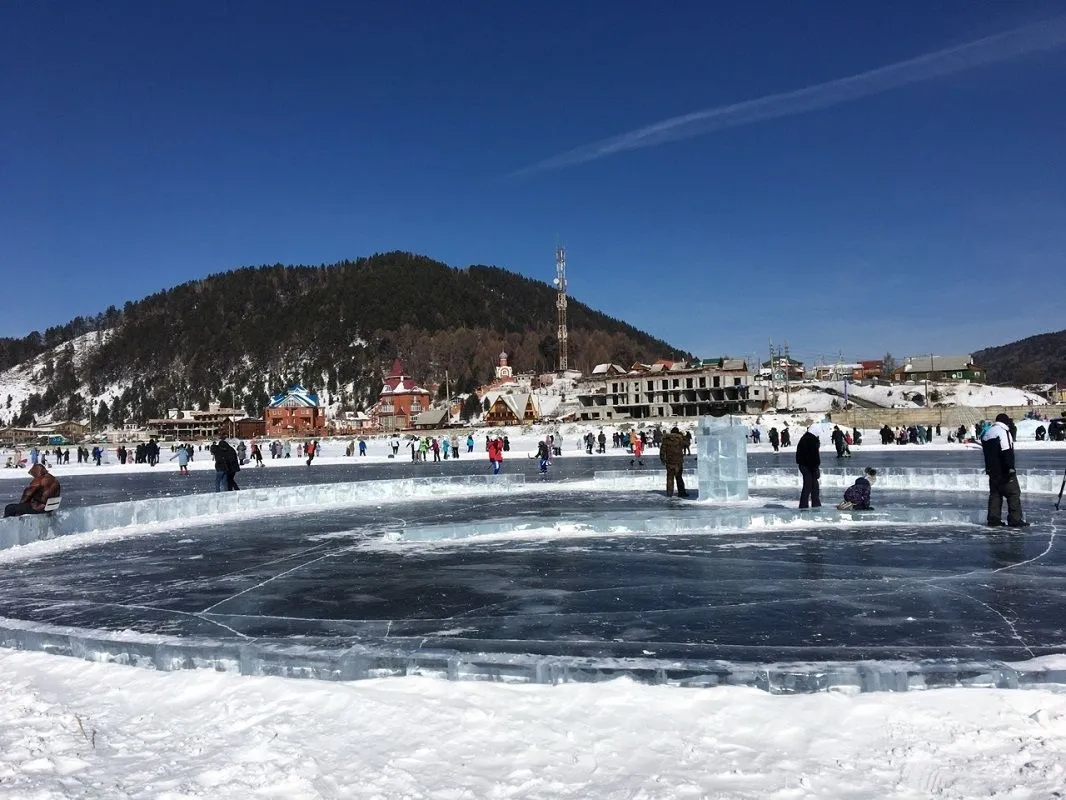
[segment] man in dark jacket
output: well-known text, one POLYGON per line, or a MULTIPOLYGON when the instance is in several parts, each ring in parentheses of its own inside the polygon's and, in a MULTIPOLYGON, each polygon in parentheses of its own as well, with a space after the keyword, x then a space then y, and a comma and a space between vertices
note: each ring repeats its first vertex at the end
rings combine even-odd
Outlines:
POLYGON ((684 461, 685 439, 675 425, 671 431, 663 435, 659 450, 660 459, 666 468, 666 493, 668 497, 672 497, 676 480, 678 496, 683 498, 688 496, 682 476, 684 461))
POLYGON ((820 455, 819 451, 820 443, 819 435, 820 429, 817 425, 812 425, 801 437, 797 445, 796 454, 796 461, 802 477, 802 486, 799 504, 800 509, 811 507, 817 508, 821 506, 819 481, 820 477, 820 455))
POLYGON ((220 438, 217 443, 211 446, 211 452, 213 456, 216 474, 216 492, 222 491, 223 482, 226 486, 226 491, 232 491, 240 489, 235 480, 236 473, 240 470, 238 455, 225 438, 220 438))
POLYGON ((836 450, 837 458, 841 458, 844 456, 846 440, 843 433, 838 426, 834 426, 831 438, 836 450))
POLYGON ((1002 501, 1006 499, 1008 511, 1007 525, 1011 527, 1026 527, 1030 524, 1023 519, 1020 498, 1020 490, 1015 471, 1014 426, 1007 414, 999 414, 981 438, 986 473, 989 478, 989 494, 987 510, 987 525, 995 527, 1002 526, 1002 501))

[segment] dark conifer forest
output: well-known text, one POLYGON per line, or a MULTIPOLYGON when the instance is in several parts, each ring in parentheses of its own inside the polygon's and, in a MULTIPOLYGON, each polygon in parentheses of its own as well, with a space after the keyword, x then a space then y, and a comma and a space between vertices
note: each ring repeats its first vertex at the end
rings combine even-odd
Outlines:
MULTIPOLYGON (((557 364, 556 293, 549 285, 494 266, 471 266, 460 270, 412 253, 393 252, 327 266, 267 266, 242 268, 190 282, 105 312, 17 339, 0 339, 0 370, 47 353, 40 392, 31 396, 16 421, 23 425, 39 414, 78 418, 92 413, 113 423, 136 422, 164 414, 167 408, 205 408, 210 401, 243 408, 250 414, 259 415, 271 395, 296 382, 328 394, 347 408, 365 408, 376 399, 383 374, 398 356, 409 374, 427 385, 444 381, 447 373, 452 393, 468 392, 491 380, 500 350, 506 351, 516 371, 552 372, 557 364), (97 331, 99 344, 82 363, 75 363, 72 347, 51 352, 72 338, 97 331), (122 395, 100 408, 97 398, 107 386, 123 386, 122 395)), ((587 372, 598 362, 622 363, 688 356, 669 344, 571 299, 568 304, 569 367, 587 372)))

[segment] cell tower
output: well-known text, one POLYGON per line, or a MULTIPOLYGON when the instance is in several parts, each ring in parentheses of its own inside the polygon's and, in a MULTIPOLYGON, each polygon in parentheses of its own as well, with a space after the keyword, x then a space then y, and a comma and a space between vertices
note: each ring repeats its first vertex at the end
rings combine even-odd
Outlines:
POLYGON ((558 326, 557 330, 558 346, 558 372, 562 373, 568 369, 568 353, 567 304, 566 257, 564 245, 556 245, 556 276, 553 282, 557 289, 557 318, 558 326))

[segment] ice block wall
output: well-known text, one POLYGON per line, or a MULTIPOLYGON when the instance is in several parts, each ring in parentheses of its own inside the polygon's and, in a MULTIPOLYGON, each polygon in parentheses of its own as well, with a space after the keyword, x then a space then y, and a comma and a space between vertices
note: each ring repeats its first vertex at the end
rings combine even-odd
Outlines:
POLYGON ((273 513, 280 510, 311 511, 328 506, 353 506, 426 499, 442 495, 453 497, 465 494, 502 493, 524 486, 525 476, 521 474, 455 476, 443 478, 411 478, 254 489, 232 492, 198 494, 83 506, 66 505, 55 513, 0 519, 0 550, 64 535, 153 523, 169 523, 179 519, 185 526, 200 521, 211 521, 224 514, 273 513))
POLYGON ((697 461, 697 480, 700 500, 721 501, 748 500, 748 473, 746 435, 748 429, 737 416, 700 417, 695 430, 697 461))

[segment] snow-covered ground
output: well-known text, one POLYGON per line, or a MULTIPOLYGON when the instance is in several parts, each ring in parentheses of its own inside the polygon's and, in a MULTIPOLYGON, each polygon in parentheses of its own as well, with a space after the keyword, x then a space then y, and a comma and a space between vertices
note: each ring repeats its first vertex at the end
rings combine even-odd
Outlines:
POLYGON ((514 685, 452 682, 421 677, 336 683, 189 671, 164 673, 48 655, 0 650, 0 795, 13 798, 213 798, 500 798, 758 798, 1016 798, 1059 798, 1066 784, 1066 693, 1044 690, 948 689, 922 692, 777 696, 746 688, 686 689, 640 685, 623 678, 606 684, 514 685))
MULTIPOLYGON (((335 683, 190 671, 163 673, 44 654, 0 650, 0 797, 25 798, 438 798, 829 798, 1050 798, 1066 794, 1066 690, 959 689, 863 694, 846 691, 779 697, 745 688, 687 689, 641 685, 622 678, 611 683, 549 686, 452 682, 420 677, 335 683)), ((513 445, 509 457, 523 458, 549 431, 558 434, 566 457, 584 457, 577 440, 598 425, 567 423, 504 429, 513 445)), ((342 455, 350 439, 327 440, 316 463, 387 462, 387 438, 369 438, 367 457, 342 455)), ((788 423, 795 440, 817 413, 805 413, 744 418, 764 431, 788 423)), ((118 465, 111 449, 105 466, 71 464, 53 468, 56 475, 151 470, 147 465, 118 465)), ((1032 442, 1036 422, 1020 421, 1019 448, 1066 448, 1066 444, 1032 442)), ((266 461, 268 468, 307 468, 295 458, 266 461)), ((874 430, 855 454, 883 449, 874 430)), ((461 456, 484 460, 484 429, 478 429, 474 453, 461 456)), ((0 477, 26 481, 25 470, 0 468, 0 477)), ((205 451, 190 465, 193 470, 214 469, 205 451)), ((614 426, 605 426, 608 456, 625 454, 610 445, 614 426)), ((167 449, 157 470, 178 470, 167 449)), ((941 437, 924 449, 958 449, 941 437)))
MULTIPOLYGON (((1047 401, 1038 395, 1013 387, 966 383, 944 383, 930 382, 927 387, 931 395, 935 390, 939 395, 938 404, 950 406, 1037 406, 1046 405, 1047 401)), ((779 389, 777 400, 777 408, 805 408, 809 412, 828 412, 834 400, 842 404, 845 387, 843 381, 811 381, 793 385, 788 397, 779 389)), ((879 385, 872 386, 848 382, 847 397, 868 402, 884 408, 917 408, 923 405, 910 399, 916 394, 925 396, 927 389, 924 381, 885 386, 879 385)))
MULTIPOLYGON (((578 443, 586 432, 597 434, 602 429, 608 438, 606 456, 629 456, 624 449, 612 447, 611 435, 616 430, 627 432, 631 425, 601 426, 584 423, 563 423, 556 425, 538 425, 527 427, 474 428, 475 445, 473 453, 467 454, 465 445, 467 430, 458 431, 461 447, 461 460, 486 459, 485 436, 489 431, 507 434, 511 448, 504 459, 524 458, 536 452, 538 441, 552 432, 562 444, 564 457, 584 457, 584 447, 578 443)), ((408 440, 404 439, 397 461, 390 460, 389 436, 366 437, 367 453, 365 457, 343 455, 352 437, 322 439, 314 464, 399 463, 410 460, 410 451, 405 447, 408 440)), ((151 467, 146 464, 119 464, 113 446, 109 446, 102 465, 98 468, 94 463, 54 465, 54 457, 49 455, 47 461, 50 471, 57 476, 81 474, 131 473, 137 471, 178 471, 177 461, 173 459, 169 444, 164 444, 159 465, 151 467)), ((770 452, 772 448, 766 441, 770 427, 788 427, 792 434, 793 447, 808 425, 820 418, 819 414, 801 413, 797 414, 767 414, 742 418, 749 427, 758 427, 762 433, 761 444, 749 444, 749 453, 770 452)), ((1018 425, 1018 450, 1053 450, 1066 452, 1066 442, 1035 441, 1035 428, 1042 423, 1035 420, 1019 420, 1018 425)), ((862 432, 864 444, 852 448, 853 455, 884 450, 897 451, 897 445, 881 445, 877 430, 869 429, 862 432)), ((976 445, 962 445, 947 442, 948 429, 944 429, 931 443, 915 447, 916 455, 920 460, 920 452, 934 449, 955 450, 976 445)), ((205 444, 188 466, 191 471, 214 470, 213 461, 205 444)), ((265 459, 266 468, 306 468, 304 460, 296 456, 295 449, 290 459, 265 459)), ((26 480, 26 469, 5 469, 0 466, 0 479, 26 480)), ((10 449, 0 449, 0 465, 16 452, 10 449)), ((680 430, 690 430, 693 424, 679 421, 680 430)), ((25 458, 29 448, 17 451, 25 458)), ((829 442, 822 442, 823 449, 832 447, 829 442)), ((75 458, 75 450, 71 449, 71 459, 75 458)), ((249 462, 244 469, 253 468, 249 462)))

